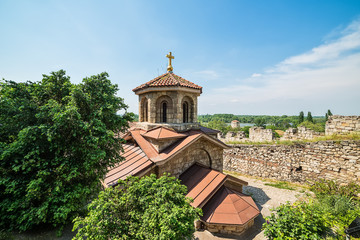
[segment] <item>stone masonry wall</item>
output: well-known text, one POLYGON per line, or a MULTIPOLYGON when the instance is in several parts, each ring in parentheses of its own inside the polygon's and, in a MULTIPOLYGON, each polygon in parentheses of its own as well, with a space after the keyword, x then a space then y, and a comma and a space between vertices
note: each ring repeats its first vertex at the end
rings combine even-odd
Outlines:
POLYGON ((318 132, 316 132, 303 126, 301 126, 297 128, 290 128, 285 131, 283 136, 279 139, 282 140, 294 140, 311 139, 322 136, 325 134, 318 132))
POLYGON ((223 149, 217 145, 200 137, 197 141, 170 160, 164 164, 159 166, 159 177, 165 172, 171 173, 173 176, 177 177, 196 162, 200 163, 213 169, 217 170, 221 172, 223 171, 223 149))
POLYGON ((234 171, 249 175, 275 179, 294 182, 305 182, 308 180, 316 180, 320 178, 330 180, 336 180, 342 183, 348 183, 352 181, 360 182, 360 141, 343 141, 339 142, 333 141, 322 141, 318 142, 290 145, 235 145, 230 149, 224 151, 224 170, 234 171))
POLYGON ((347 134, 353 132, 360 132, 360 116, 348 116, 332 115, 334 116, 329 116, 327 123, 326 121, 325 131, 325 135, 342 134, 347 134))
POLYGON ((261 127, 251 127, 249 130, 249 140, 253 142, 274 141, 274 135, 271 129, 265 129, 261 127))
POLYGON ((242 141, 246 139, 246 136, 244 131, 232 132, 234 131, 230 131, 225 134, 221 133, 222 132, 218 133, 217 138, 222 141, 225 142, 237 142, 242 141))

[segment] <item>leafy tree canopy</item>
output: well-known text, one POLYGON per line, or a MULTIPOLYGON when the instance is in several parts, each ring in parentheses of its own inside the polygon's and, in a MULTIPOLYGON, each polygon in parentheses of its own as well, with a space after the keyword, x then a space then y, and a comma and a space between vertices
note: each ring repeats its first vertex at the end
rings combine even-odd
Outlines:
POLYGON ((73 85, 64 70, 44 75, 42 81, 21 83, 3 80, 0 83, 0 196, 0 227, 9 229, 26 230, 43 223, 48 223, 56 226, 64 224, 73 218, 77 213, 99 189, 99 180, 106 172, 107 167, 120 161, 121 140, 114 135, 120 131, 125 131, 132 114, 117 115, 118 110, 127 110, 122 98, 116 96, 117 86, 110 83, 107 73, 103 73, 83 79, 82 83, 73 85))
POLYGON ((153 175, 140 178, 136 177, 130 177, 123 181, 119 181, 118 186, 108 188, 101 192, 98 197, 88 207, 89 211, 88 215, 84 218, 77 217, 74 221, 74 231, 78 230, 76 237, 73 239, 97 239, 101 240, 116 239, 190 239, 194 231, 194 222, 201 213, 201 209, 195 209, 190 204, 190 200, 184 196, 187 193, 186 186, 182 185, 178 179, 165 175, 159 178, 153 175))
POLYGON ((306 121, 314 123, 312 122, 314 122, 313 119, 311 112, 308 112, 307 116, 306 121))
POLYGON ((304 121, 304 113, 302 110, 299 114, 299 118, 298 122, 301 123, 304 121))

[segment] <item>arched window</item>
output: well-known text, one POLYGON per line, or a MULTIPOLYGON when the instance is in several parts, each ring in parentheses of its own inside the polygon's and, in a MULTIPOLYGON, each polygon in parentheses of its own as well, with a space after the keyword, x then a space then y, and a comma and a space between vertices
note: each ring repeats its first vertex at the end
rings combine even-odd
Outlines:
POLYGON ((161 121, 165 123, 167 122, 167 102, 165 101, 164 100, 161 104, 160 113, 161 121))
POLYGON ((183 109, 182 108, 183 112, 183 121, 184 123, 188 123, 189 121, 189 104, 186 102, 184 102, 182 107, 183 109))
POLYGON ((139 121, 142 122, 147 122, 148 120, 148 114, 149 116, 148 109, 148 100, 145 96, 141 101, 141 105, 140 112, 139 121))
POLYGON ((143 110, 143 120, 144 122, 148 122, 148 102, 149 101, 145 100, 143 110))

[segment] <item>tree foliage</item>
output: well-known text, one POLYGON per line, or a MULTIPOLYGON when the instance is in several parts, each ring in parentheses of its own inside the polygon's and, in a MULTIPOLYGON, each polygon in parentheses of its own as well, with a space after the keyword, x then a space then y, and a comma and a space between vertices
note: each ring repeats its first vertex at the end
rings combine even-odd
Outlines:
POLYGON ((316 132, 325 132, 325 124, 323 122, 319 123, 316 123, 310 122, 306 120, 307 121, 305 121, 298 125, 301 126, 303 126, 316 132))
POLYGON ((318 197, 307 202, 297 202, 293 204, 287 203, 275 209, 275 213, 268 217, 266 217, 266 221, 263 225, 264 233, 269 239, 346 239, 345 229, 347 229, 350 224, 360 213, 360 205, 356 195, 359 191, 360 187, 357 183, 350 183, 344 187, 333 181, 320 180, 322 181, 312 183, 311 188, 318 197))
POLYGON ((299 118, 298 122, 299 124, 303 122, 304 120, 304 113, 302 110, 299 114, 299 118))
POLYGON ((103 73, 83 79, 82 83, 76 85, 71 83, 65 71, 61 70, 44 76, 41 82, 34 82, 18 83, 11 81, 2 80, 0 87, 0 199, 0 227, 21 230, 26 230, 43 223, 49 223, 55 226, 64 224, 73 218, 76 214, 99 189, 99 180, 106 172, 107 167, 120 161, 121 140, 115 137, 115 133, 125 130, 132 114, 116 115, 117 111, 127 108, 122 98, 115 96, 118 88, 109 81, 107 73, 103 73))
POLYGON ((311 112, 309 111, 307 115, 306 121, 313 123, 314 122, 313 119, 311 112))
POLYGON ((322 239, 322 235, 327 231, 327 227, 324 223, 322 212, 317 209, 313 207, 311 203, 302 202, 298 202, 294 204, 289 203, 280 205, 270 216, 265 218, 266 222, 264 223, 263 228, 265 229, 264 234, 266 236, 270 239, 305 239, 303 240, 312 239, 322 239))
POLYGON ((114 239, 183 239, 190 238, 195 230, 194 227, 194 222, 200 215, 202 210, 193 208, 190 204, 190 200, 184 196, 187 193, 186 186, 182 185, 178 179, 165 175, 159 178, 153 175, 140 178, 136 177, 130 177, 123 181, 119 181, 118 186, 108 188, 101 192, 98 197, 88 206, 89 212, 85 218, 78 218, 74 220, 74 230, 78 231, 75 239, 97 239, 101 240, 114 239))

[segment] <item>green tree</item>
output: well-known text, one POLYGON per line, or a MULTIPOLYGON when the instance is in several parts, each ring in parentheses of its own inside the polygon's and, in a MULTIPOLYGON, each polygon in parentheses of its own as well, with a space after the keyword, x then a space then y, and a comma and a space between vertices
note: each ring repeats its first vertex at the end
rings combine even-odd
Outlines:
POLYGON ((134 177, 130 177, 123 181, 119 181, 119 185, 105 189, 99 195, 88 207, 89 211, 88 215, 84 218, 77 217, 74 221, 74 226, 73 231, 78 230, 74 239, 98 239, 102 240, 113 239, 190 239, 194 232, 194 221, 198 218, 201 213, 201 209, 195 209, 190 204, 190 200, 184 196, 187 192, 186 186, 182 185, 178 179, 165 175, 159 178, 153 174, 142 178, 134 177))
POLYGON ((126 130, 128 123, 132 118, 132 114, 117 115, 118 111, 127 108, 122 98, 115 96, 118 88, 109 81, 107 73, 103 73, 83 79, 82 83, 76 85, 71 83, 65 71, 61 70, 47 75, 43 75, 42 81, 34 83, 30 82, 20 83, 2 80, 0 87, 0 198, 0 227, 24 231, 42 223, 47 223, 57 226, 65 224, 77 214, 99 190, 99 181, 104 175, 109 167, 120 161, 121 139, 116 137, 116 133, 126 130))
POLYGON ((313 123, 313 118, 311 112, 309 111, 307 115, 307 119, 305 119, 309 122, 313 123))
POLYGON ((331 111, 329 110, 328 109, 327 114, 328 116, 332 116, 333 115, 331 111))
POLYGON ((255 121, 255 125, 259 127, 264 127, 266 123, 266 120, 265 119, 261 117, 262 118, 256 118, 255 121))
POLYGON ((304 120, 304 113, 302 110, 299 115, 298 120, 299 124, 303 122, 304 120))
POLYGON ((224 122, 220 120, 214 120, 210 121, 207 125, 207 127, 214 129, 216 129, 224 133, 226 133, 231 127, 229 126, 224 122))

